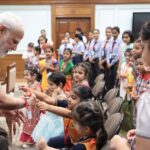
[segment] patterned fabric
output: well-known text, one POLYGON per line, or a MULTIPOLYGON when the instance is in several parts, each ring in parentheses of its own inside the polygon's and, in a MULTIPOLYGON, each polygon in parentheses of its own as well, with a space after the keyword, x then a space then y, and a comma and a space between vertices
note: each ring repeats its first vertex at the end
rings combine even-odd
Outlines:
MULTIPOLYGON (((40 118, 40 112, 38 108, 37 109, 36 104, 34 100, 31 103, 31 107, 30 105, 31 111, 30 109, 31 113, 31 118, 28 117, 28 112, 26 108, 26 114, 24 118, 25 121, 23 125, 23 131, 20 137, 20 141, 25 142, 33 143, 33 141, 30 135, 31 135, 40 118)), ((33 83, 35 84, 29 85, 27 86, 31 88, 33 88, 31 89, 38 90, 39 92, 40 88, 40 84, 37 82, 33 83)))
POLYGON ((147 90, 150 90, 150 73, 146 73, 148 74, 139 75, 137 78, 136 83, 136 88, 134 92, 136 95, 140 96, 141 94, 147 90))

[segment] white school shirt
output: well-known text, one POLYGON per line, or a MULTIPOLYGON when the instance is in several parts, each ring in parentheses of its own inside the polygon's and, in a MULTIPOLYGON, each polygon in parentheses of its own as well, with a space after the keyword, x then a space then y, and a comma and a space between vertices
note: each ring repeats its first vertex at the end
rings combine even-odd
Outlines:
POLYGON ((28 59, 33 56, 34 56, 33 52, 25 51, 22 56, 22 59, 28 59))

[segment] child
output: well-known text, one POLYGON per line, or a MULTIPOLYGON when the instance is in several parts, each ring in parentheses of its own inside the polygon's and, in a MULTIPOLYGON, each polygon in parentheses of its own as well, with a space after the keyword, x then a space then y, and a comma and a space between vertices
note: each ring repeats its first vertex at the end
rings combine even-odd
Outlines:
POLYGON ((28 44, 27 51, 24 52, 22 56, 22 59, 26 60, 25 61, 25 70, 29 65, 30 67, 30 58, 34 56, 33 49, 34 51, 34 43, 31 42, 28 44))
POLYGON ((45 59, 45 54, 43 48, 42 48, 44 44, 46 44, 48 40, 46 37, 46 36, 41 35, 40 37, 39 35, 38 42, 39 46, 41 49, 40 60, 45 59))
POLYGON ((127 93, 126 94, 126 89, 128 82, 128 76, 129 78, 130 74, 134 73, 132 71, 132 66, 130 66, 130 59, 132 55, 132 54, 131 50, 133 49, 127 49, 124 54, 126 59, 126 63, 125 61, 121 66, 120 73, 119 72, 120 84, 120 95, 124 100, 125 98, 125 97, 127 93))
POLYGON ((64 73, 66 76, 66 83, 64 87, 64 91, 69 92, 71 90, 72 84, 72 79, 71 81, 72 77, 72 70, 74 66, 74 65, 71 60, 71 57, 72 53, 71 49, 67 48, 65 48, 63 54, 63 58, 65 59, 60 60, 60 64, 59 65, 60 71, 64 73))
MULTIPOLYGON (((103 116, 99 106, 96 103, 92 102, 81 102, 80 104, 76 105, 72 111, 73 122, 75 127, 77 131, 82 137, 76 144, 72 145, 71 150, 98 150, 102 148, 105 144, 107 140, 107 134, 104 127, 103 120, 103 116)), ((57 150, 47 146, 43 139, 41 139, 37 145, 37 146, 39 149, 40 150, 57 150)))
MULTIPOLYGON (((64 136, 61 136, 55 137, 49 140, 48 145, 57 148, 62 148, 66 146, 69 147, 73 143, 77 142, 77 139, 81 137, 80 136, 75 129, 73 125, 71 113, 71 111, 76 105, 82 101, 88 101, 93 96, 92 93, 91 89, 89 87, 81 85, 76 85, 71 91, 67 99, 67 108, 61 108, 61 107, 49 105, 43 102, 39 102, 38 107, 39 105, 40 110, 45 110, 50 111, 59 115, 65 117, 64 124, 65 122, 65 132, 64 136)), ((60 101, 57 101, 57 105, 61 106, 60 105, 60 101)), ((56 105, 56 103, 54 104, 56 105)))
MULTIPOLYGON (((27 116, 25 116, 25 121, 23 127, 23 132, 22 132, 20 137, 20 141, 24 143, 22 146, 24 148, 28 148, 34 144, 34 140, 32 139, 31 134, 39 120, 40 114, 39 110, 36 107, 35 101, 33 99, 27 107, 26 105, 26 112, 27 116)), ((29 67, 31 68, 26 68, 28 69, 24 71, 24 77, 27 81, 27 83, 28 87, 34 90, 41 91, 40 82, 39 84, 36 80, 37 76, 37 69, 32 67, 33 68, 29 67)))
POLYGON ((88 80, 89 78, 89 66, 88 68, 87 64, 83 63, 79 63, 74 69, 73 74, 73 79, 74 85, 78 85, 77 84, 89 86, 88 80))
POLYGON ((131 48, 129 49, 133 49, 133 45, 134 39, 133 33, 129 30, 125 30, 127 31, 124 31, 122 35, 122 39, 124 43, 122 43, 120 48, 121 50, 121 55, 120 62, 120 66, 124 61, 125 63, 124 51, 125 53, 126 49, 131 48))
POLYGON ((92 43, 94 36, 92 31, 89 31, 88 36, 88 40, 86 45, 86 49, 83 56, 83 60, 89 62, 93 61, 92 60, 93 54, 94 54, 92 49, 93 49, 92 43))
POLYGON ((104 42, 102 44, 100 52, 101 52, 100 57, 99 65, 102 73, 103 71, 105 74, 105 69, 107 69, 106 62, 106 58, 108 51, 109 53, 110 46, 112 43, 112 27, 107 27, 105 31, 106 36, 106 40, 104 40, 104 42))
POLYGON ((74 65, 76 65, 81 62, 83 61, 83 55, 85 50, 85 46, 83 42, 82 35, 78 34, 77 35, 76 33, 75 38, 76 43, 72 52, 73 54, 72 60, 74 65))
POLYGON ((102 41, 100 39, 100 30, 98 29, 94 29, 93 33, 94 35, 94 40, 92 41, 92 45, 93 49, 92 47, 93 55, 91 63, 92 74, 92 78, 91 76, 92 79, 90 80, 94 81, 96 77, 100 74, 99 63, 100 49, 101 49, 102 41))
POLYGON ((59 49, 58 53, 59 57, 60 58, 57 60, 61 61, 59 60, 63 59, 63 55, 64 49, 68 48, 72 50, 73 50, 73 47, 69 42, 67 37, 64 37, 63 42, 60 46, 59 49))
POLYGON ((44 93, 48 85, 47 79, 49 75, 53 72, 58 71, 59 67, 58 65, 58 61, 53 57, 53 49, 50 45, 46 44, 47 45, 43 45, 43 47, 45 51, 46 58, 45 59, 40 61, 39 63, 42 74, 42 77, 41 86, 44 93))
POLYGON ((107 72, 108 80, 106 80, 106 86, 107 90, 108 90, 114 87, 115 85, 117 74, 118 67, 119 61, 119 53, 121 42, 120 38, 119 40, 120 28, 116 26, 114 28, 113 26, 112 33, 113 39, 112 44, 110 48, 106 59, 107 63, 107 70, 108 70, 107 72))
MULTIPOLYGON (((39 121, 32 134, 33 139, 37 142, 42 135, 45 139, 47 141, 51 138, 56 136, 63 135, 64 131, 63 130, 63 118, 54 114, 50 112, 46 112, 44 115, 43 113, 39 121)), ((48 78, 48 85, 49 83, 48 92, 49 96, 53 98, 56 102, 59 98, 59 100, 63 99, 62 100, 66 99, 66 97, 63 91, 63 88, 66 82, 66 79, 64 74, 60 72, 53 72, 48 78)))

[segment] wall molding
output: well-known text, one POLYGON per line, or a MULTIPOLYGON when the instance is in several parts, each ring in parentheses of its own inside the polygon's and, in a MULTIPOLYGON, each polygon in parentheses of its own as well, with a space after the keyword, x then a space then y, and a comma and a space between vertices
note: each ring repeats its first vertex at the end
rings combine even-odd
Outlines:
POLYGON ((36 4, 38 5, 43 4, 130 4, 134 3, 132 4, 143 3, 150 3, 150 0, 27 0, 23 1, 17 0, 0 0, 0 4, 3 5, 18 5, 31 4, 29 5, 36 4))

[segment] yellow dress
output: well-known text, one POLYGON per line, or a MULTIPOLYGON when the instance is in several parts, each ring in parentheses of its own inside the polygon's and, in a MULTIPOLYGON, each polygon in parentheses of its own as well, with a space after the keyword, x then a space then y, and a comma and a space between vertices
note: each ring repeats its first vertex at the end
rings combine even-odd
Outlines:
MULTIPOLYGON (((47 77, 47 73, 46 69, 44 69, 42 73, 41 87, 43 92, 45 92, 48 86, 47 77)), ((40 66, 40 68, 45 68, 46 65, 46 63, 45 59, 43 60, 42 60, 39 62, 40 66)))

